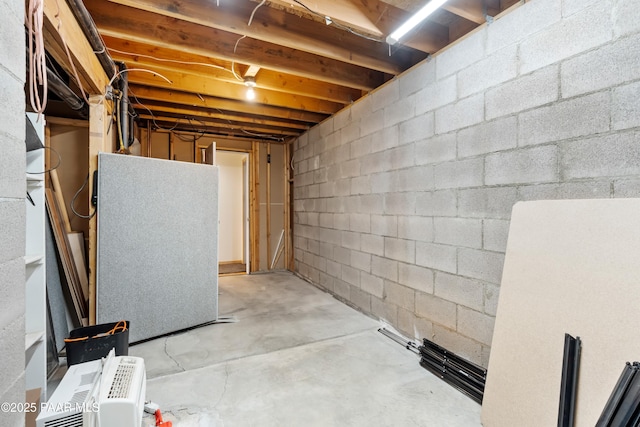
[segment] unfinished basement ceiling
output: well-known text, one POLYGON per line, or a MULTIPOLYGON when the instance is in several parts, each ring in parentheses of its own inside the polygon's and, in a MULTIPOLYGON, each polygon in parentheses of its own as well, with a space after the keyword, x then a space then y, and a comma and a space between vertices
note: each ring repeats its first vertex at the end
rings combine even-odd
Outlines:
POLYGON ((152 70, 158 74, 132 70, 129 74, 131 101, 137 113, 139 125, 210 133, 244 138, 260 136, 271 139, 285 140, 298 135, 459 38, 519 0, 451 0, 400 43, 391 47, 385 43, 386 36, 404 22, 413 11, 425 4, 424 0, 273 0, 93 0, 85 2, 113 60, 124 62, 128 68, 152 70), (256 100, 247 101, 245 77, 254 77, 256 100))

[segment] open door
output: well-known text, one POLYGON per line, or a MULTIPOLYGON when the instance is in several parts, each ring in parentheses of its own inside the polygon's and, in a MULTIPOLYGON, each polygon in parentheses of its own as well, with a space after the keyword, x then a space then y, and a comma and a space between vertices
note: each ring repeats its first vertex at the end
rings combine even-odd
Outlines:
POLYGON ((248 223, 248 153, 221 150, 217 150, 215 160, 220 172, 220 198, 219 213, 220 217, 219 264, 219 274, 230 274, 245 273, 249 271, 248 223))

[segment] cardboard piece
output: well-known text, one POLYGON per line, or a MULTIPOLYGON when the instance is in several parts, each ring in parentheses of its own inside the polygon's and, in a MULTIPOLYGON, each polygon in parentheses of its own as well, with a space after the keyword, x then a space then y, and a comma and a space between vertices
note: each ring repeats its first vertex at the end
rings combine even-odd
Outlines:
POLYGON ((32 389, 26 390, 26 394, 25 403, 27 404, 28 410, 25 411, 25 427, 36 427, 36 419, 40 411, 41 403, 41 389, 39 388, 32 389))
POLYGON ((542 426, 557 425, 564 338, 564 332, 582 338, 582 351, 579 374, 575 426, 594 426, 626 362, 640 359, 640 345, 637 329, 640 317, 640 199, 609 199, 597 200, 536 201, 516 204, 513 210, 482 410, 482 422, 485 427, 542 426))

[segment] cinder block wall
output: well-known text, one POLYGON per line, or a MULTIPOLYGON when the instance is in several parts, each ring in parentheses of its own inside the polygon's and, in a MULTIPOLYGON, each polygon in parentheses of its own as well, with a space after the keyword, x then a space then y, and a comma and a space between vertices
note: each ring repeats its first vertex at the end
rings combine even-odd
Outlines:
MULTIPOLYGON (((25 396, 24 372, 25 368, 24 314, 25 266, 23 257, 25 249, 25 199, 26 191, 25 168, 25 112, 24 91, 25 75, 24 2, 15 0, 0 0, 0 94, 0 358, 2 365, 0 372, 0 402, 24 402, 25 396)), ((24 413, 1 413, 0 417, 2 426, 24 426, 24 413)))
POLYGON ((363 311, 388 322, 412 338, 427 337, 476 362, 487 366, 512 207, 517 201, 542 199, 640 197, 640 3, 636 0, 530 0, 426 61, 308 132, 294 144, 294 236, 296 271, 301 275, 363 311))

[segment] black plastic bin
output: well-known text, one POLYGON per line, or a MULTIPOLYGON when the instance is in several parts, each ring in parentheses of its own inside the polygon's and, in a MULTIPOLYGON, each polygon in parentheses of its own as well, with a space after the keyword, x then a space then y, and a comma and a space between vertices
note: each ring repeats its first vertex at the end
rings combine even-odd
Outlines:
POLYGON ((128 355, 129 339, 129 329, 130 325, 128 321, 123 321, 78 328, 71 331, 69 337, 72 341, 65 340, 67 359, 67 366, 78 364, 99 359, 107 356, 110 350, 115 347, 115 356, 128 355), (111 334, 107 334, 117 326, 125 322, 126 330, 119 329, 111 334), (78 340, 77 339, 86 337, 86 339, 78 340))

